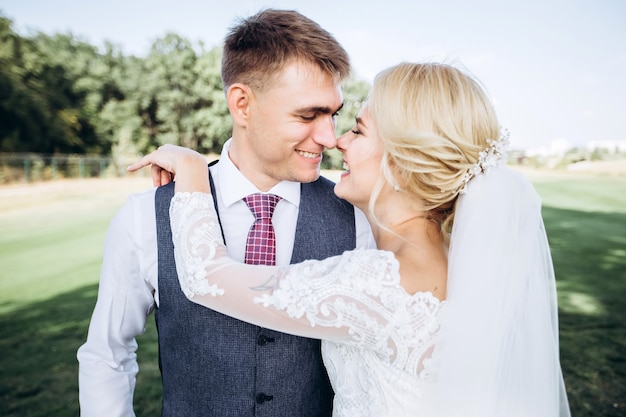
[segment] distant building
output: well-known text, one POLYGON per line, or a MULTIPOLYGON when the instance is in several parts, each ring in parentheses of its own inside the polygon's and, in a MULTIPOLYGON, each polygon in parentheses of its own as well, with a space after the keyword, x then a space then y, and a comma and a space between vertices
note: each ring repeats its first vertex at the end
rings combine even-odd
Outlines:
POLYGON ((540 147, 526 149, 525 155, 530 157, 541 156, 561 156, 574 147, 571 142, 566 139, 562 138, 558 138, 551 141, 549 145, 540 147))
POLYGON ((614 153, 626 152, 626 140, 618 141, 617 140, 613 141, 607 141, 591 141, 587 144, 587 148, 589 151, 600 150, 605 150, 614 153))

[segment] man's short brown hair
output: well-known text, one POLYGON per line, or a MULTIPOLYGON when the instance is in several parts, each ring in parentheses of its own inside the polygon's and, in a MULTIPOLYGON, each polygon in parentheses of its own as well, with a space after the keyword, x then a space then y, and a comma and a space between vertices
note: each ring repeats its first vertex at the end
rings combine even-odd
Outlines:
POLYGON ((315 22, 296 11, 288 10, 265 9, 250 17, 242 19, 231 28, 225 40, 222 61, 222 79, 225 90, 234 83, 240 82, 257 89, 270 84, 274 76, 290 63, 296 61, 312 64, 341 81, 349 75, 351 68, 348 54, 332 35, 315 22))

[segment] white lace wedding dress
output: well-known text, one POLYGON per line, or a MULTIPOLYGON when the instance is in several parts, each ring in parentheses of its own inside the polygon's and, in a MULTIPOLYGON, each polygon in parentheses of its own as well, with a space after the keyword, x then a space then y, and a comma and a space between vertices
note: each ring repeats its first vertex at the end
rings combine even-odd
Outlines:
POLYGON ((252 266, 238 263, 227 257, 211 195, 199 193, 175 193, 170 210, 176 261, 181 287, 190 300, 220 312, 257 325, 301 336, 322 339, 323 356, 335 394, 333 417, 372 417, 424 415, 420 398, 431 377, 429 365, 439 328, 439 316, 445 304, 426 291, 410 295, 399 284, 398 264, 392 253, 375 250, 355 250, 321 261, 310 261, 286 267, 252 266))

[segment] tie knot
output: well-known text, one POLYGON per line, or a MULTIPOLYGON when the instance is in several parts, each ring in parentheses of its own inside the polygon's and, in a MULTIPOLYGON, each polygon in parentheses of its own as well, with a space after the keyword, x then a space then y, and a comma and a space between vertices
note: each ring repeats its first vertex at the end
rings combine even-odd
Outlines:
POLYGON ((256 193, 248 196, 243 199, 248 206, 251 211, 254 215, 256 219, 271 219, 275 208, 277 203, 281 200, 281 197, 273 194, 268 194, 256 193))

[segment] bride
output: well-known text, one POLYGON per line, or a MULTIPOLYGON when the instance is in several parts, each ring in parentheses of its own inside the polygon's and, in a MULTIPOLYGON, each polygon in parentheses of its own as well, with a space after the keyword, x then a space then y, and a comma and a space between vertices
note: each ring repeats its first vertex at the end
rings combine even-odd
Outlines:
POLYGON ((381 72, 376 78, 368 100, 356 120, 356 126, 337 140, 346 167, 334 192, 367 213, 377 244, 377 250, 357 249, 329 259, 281 267, 244 265, 228 258, 210 191, 205 158, 191 150, 166 144, 128 169, 133 170, 152 164, 155 183, 160 186, 163 170, 176 174, 175 194, 170 210, 177 269, 182 290, 191 301, 256 325, 302 336, 322 339, 323 358, 335 393, 333 416, 386 416, 549 417, 570 415, 559 360, 556 290, 551 257, 541 215, 541 201, 530 183, 522 175, 505 167, 508 133, 501 133, 493 106, 476 80, 450 65, 432 63, 424 64, 402 63, 381 72))

